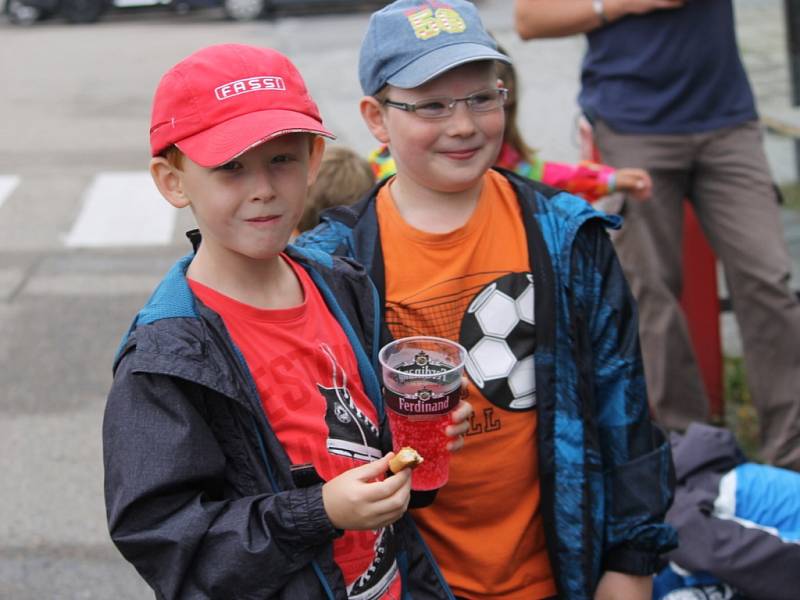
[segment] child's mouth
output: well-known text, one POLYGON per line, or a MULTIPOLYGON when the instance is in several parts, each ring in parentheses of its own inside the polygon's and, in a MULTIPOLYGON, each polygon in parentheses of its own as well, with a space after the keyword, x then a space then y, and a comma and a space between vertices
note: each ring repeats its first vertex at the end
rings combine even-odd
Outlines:
POLYGON ((272 215, 270 216, 257 217, 246 219, 247 222, 257 224, 269 223, 277 220, 281 217, 278 215, 272 215))
POLYGON ((447 151, 442 153, 447 157, 456 160, 466 160, 471 158, 477 153, 478 149, 473 148, 473 149, 460 150, 456 151, 447 151))

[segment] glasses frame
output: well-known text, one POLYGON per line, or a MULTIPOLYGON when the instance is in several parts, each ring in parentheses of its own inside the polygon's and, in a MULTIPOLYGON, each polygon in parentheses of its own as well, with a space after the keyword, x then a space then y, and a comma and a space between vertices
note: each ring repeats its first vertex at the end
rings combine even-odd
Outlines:
POLYGON ((508 88, 498 87, 496 88, 488 88, 482 89, 464 97, 455 98, 451 97, 434 97, 423 99, 413 103, 409 103, 394 101, 388 98, 382 99, 382 104, 384 105, 415 114, 421 118, 428 120, 434 120, 447 118, 453 115, 458 102, 464 102, 471 113, 481 114, 490 112, 504 107, 508 99, 508 88), (487 110, 475 110, 474 103, 474 98, 488 91, 495 92, 499 92, 499 97, 502 98, 502 103, 487 110), (419 105, 433 102, 436 101, 441 101, 448 111, 445 114, 437 116, 427 116, 418 112, 419 105))

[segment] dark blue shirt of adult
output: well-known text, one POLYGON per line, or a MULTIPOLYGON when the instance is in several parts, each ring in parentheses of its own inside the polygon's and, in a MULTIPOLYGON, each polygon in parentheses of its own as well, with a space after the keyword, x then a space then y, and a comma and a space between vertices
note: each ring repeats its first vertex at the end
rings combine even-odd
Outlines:
POLYGON ((587 34, 589 47, 584 60, 579 104, 590 118, 603 120, 614 130, 625 133, 672 134, 702 132, 743 123, 757 117, 752 92, 738 52, 731 0, 688 0, 681 9, 654 11, 644 15, 629 16, 587 34))

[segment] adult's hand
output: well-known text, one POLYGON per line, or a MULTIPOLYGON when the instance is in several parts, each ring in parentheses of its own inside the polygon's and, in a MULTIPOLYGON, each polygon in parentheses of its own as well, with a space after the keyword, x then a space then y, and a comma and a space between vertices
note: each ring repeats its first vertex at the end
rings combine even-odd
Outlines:
MULTIPOLYGON (((595 3, 591 0, 515 0, 515 26, 518 34, 524 39, 567 36, 587 32, 602 26, 603 21, 595 10, 595 3)), ((612 22, 631 14, 643 14, 657 10, 676 9, 684 5, 687 0, 603 0, 603 11, 607 22, 612 22)))
POLYGON ((687 0, 604 0, 605 13, 609 20, 616 19, 629 14, 645 14, 657 10, 674 9, 679 8, 685 4, 687 0))

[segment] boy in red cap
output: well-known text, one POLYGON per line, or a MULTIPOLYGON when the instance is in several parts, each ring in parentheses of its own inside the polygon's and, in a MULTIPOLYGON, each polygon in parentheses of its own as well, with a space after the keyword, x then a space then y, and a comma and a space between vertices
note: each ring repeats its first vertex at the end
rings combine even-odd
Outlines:
MULTIPOLYGON (((375 328, 375 291, 362 270, 350 262, 285 246, 302 213, 307 189, 315 179, 328 133, 295 65, 275 50, 239 45, 217 45, 198 51, 167 71, 157 88, 152 111, 150 171, 159 190, 172 206, 191 207, 200 230, 192 235, 195 249, 172 268, 132 323, 118 353, 103 425, 106 501, 110 533, 115 544, 161 598, 354 598, 376 600, 406 596, 435 599, 452 597, 404 513, 410 501, 410 472, 387 476, 390 443, 374 367, 379 336, 375 328)), ((462 404, 448 433, 458 448, 470 406, 462 404)))
POLYGON ((474 414, 464 449, 451 460, 448 484, 441 489, 432 505, 412 513, 455 595, 468 600, 531 600, 555 597, 573 600, 650 599, 651 574, 657 569, 659 554, 674 547, 676 532, 662 521, 672 497, 670 447, 650 422, 639 347, 636 309, 605 229, 619 225, 619 218, 602 215, 577 197, 505 171, 492 170, 503 141, 506 92, 498 76, 497 63, 510 63, 483 27, 475 4, 466 0, 396 0, 372 15, 361 47, 359 73, 362 89, 361 114, 375 139, 389 147, 398 171, 359 203, 323 213, 321 225, 299 238, 298 243, 355 258, 367 269, 381 293, 384 321, 393 337, 427 334, 456 340, 469 350, 466 365, 474 414))

